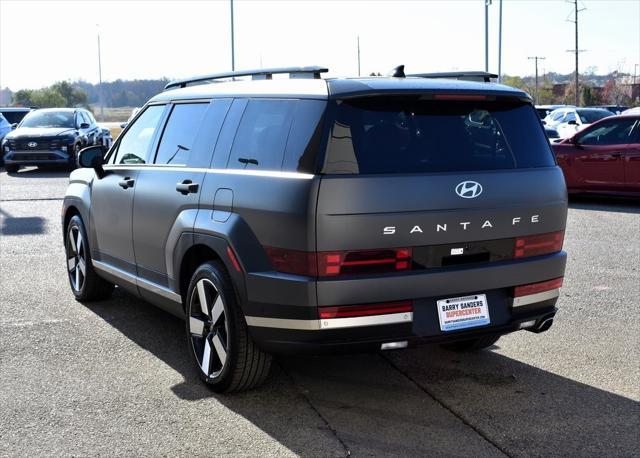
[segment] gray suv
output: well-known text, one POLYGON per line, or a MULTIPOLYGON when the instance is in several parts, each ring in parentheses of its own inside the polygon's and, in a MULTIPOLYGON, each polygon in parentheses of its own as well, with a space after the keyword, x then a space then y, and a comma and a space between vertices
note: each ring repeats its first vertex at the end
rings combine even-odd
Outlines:
POLYGON ((72 172, 61 217, 71 291, 80 302, 108 298, 115 285, 184 319, 189 354, 200 377, 216 391, 236 391, 254 387, 267 376, 272 354, 398 349, 421 343, 440 343, 452 350, 475 350, 491 346, 501 335, 519 330, 542 332, 551 326, 565 270, 566 255, 562 248, 567 210, 567 189, 529 95, 518 90, 490 83, 417 76, 321 79, 322 67, 306 67, 227 73, 174 82, 142 108, 105 156, 99 147, 85 148, 78 159, 82 168, 72 172), (290 78, 271 78, 281 72, 290 78))

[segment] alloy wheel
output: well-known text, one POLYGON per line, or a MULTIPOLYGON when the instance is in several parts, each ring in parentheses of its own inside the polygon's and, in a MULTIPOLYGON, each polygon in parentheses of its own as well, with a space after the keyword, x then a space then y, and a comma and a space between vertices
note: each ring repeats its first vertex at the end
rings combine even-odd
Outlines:
POLYGON ((228 327, 225 315, 225 308, 222 296, 211 280, 204 278, 197 282, 196 287, 191 296, 189 319, 189 329, 193 350, 201 370, 209 378, 215 378, 220 374, 226 363, 228 351, 228 327))
POLYGON ((78 226, 71 226, 67 238, 67 264, 69 277, 72 285, 75 291, 81 291, 86 277, 86 260, 85 245, 83 242, 82 234, 78 226))

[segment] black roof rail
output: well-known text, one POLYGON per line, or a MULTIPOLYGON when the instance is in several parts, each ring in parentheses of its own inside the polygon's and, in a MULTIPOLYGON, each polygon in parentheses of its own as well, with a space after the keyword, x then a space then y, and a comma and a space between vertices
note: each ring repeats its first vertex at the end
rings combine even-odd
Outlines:
POLYGON ((272 79, 273 74, 289 74, 291 78, 310 78, 319 79, 321 73, 326 73, 329 69, 318 66, 309 66, 307 67, 290 67, 248 70, 235 71, 198 76, 169 82, 165 87, 164 90, 176 88, 183 88, 196 83, 202 83, 219 79, 225 79, 246 76, 252 76, 252 79, 272 79))
POLYGON ((409 77, 431 78, 438 79, 453 79, 486 82, 491 82, 491 79, 497 79, 499 75, 482 71, 456 71, 454 72, 423 73, 406 75, 409 77))

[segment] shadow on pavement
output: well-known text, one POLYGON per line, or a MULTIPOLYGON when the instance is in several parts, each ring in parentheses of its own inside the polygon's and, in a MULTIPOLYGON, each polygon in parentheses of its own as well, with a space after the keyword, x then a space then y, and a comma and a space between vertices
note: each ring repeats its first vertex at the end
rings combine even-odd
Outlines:
POLYGON ((0 229, 0 234, 5 235, 24 235, 43 234, 45 231, 45 218, 36 216, 34 217, 14 217, 0 208, 0 215, 2 215, 2 225, 0 229))
POLYGON ((629 213, 640 213, 640 198, 616 197, 594 196, 572 196, 569 200, 569 208, 574 209, 614 212, 629 213))
POLYGON ((537 368, 491 351, 468 354, 451 353, 432 346, 425 346, 392 353, 309 357, 281 357, 276 361, 266 384, 252 392, 227 395, 217 395, 201 384, 189 360, 182 321, 117 289, 111 300, 92 304, 87 307, 139 346, 153 354, 182 375, 185 382, 168 388, 179 398, 194 401, 213 396, 227 408, 239 414, 294 452, 303 455, 314 455, 313 445, 301 439, 296 430, 303 427, 300 413, 309 406, 324 419, 326 427, 318 427, 318 433, 328 437, 335 435, 355 455, 379 455, 430 456, 436 455, 477 456, 501 454, 535 456, 631 456, 640 444, 637 433, 640 425, 640 408, 638 402, 537 368))

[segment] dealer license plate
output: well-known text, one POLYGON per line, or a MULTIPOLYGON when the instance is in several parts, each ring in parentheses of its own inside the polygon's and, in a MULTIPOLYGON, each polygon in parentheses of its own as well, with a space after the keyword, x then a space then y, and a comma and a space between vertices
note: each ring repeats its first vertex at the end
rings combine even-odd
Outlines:
POLYGON ((490 320, 486 294, 479 294, 467 296, 438 300, 437 304, 439 316, 440 329, 443 331, 450 331, 481 326, 489 324, 490 320))

